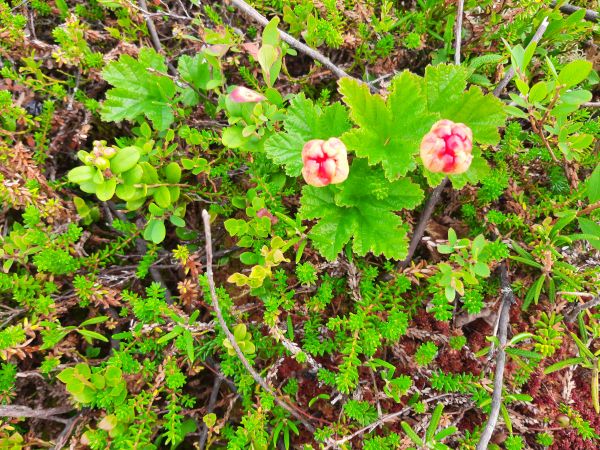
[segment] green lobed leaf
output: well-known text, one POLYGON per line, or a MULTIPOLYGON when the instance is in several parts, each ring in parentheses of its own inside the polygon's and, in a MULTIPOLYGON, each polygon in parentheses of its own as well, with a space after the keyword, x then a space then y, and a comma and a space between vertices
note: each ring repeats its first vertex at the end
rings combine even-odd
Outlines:
POLYGON ((306 219, 316 218, 320 219, 312 229, 309 235, 313 244, 327 260, 334 260, 348 242, 352 239, 354 253, 365 256, 369 251, 377 255, 382 254, 389 258, 403 259, 406 255, 408 244, 407 229, 399 217, 376 201, 371 203, 367 201, 363 202, 360 207, 348 207, 336 205, 335 194, 340 192, 340 188, 334 187, 317 188, 307 185, 303 188, 302 203, 300 214, 306 219))
POLYGON ((461 103, 461 99, 466 86, 466 82, 468 75, 468 70, 461 66, 446 64, 441 64, 434 66, 427 66, 425 73, 425 81, 428 110, 432 112, 436 112, 440 114, 440 118, 453 120, 445 114, 448 108, 454 108, 456 104, 461 103))
POLYGON ((454 103, 448 105, 441 111, 442 117, 457 122, 463 123, 470 127, 473 132, 473 139, 475 143, 494 145, 499 141, 500 137, 498 128, 504 125, 506 117, 503 103, 498 99, 491 95, 484 95, 479 87, 472 86, 467 92, 461 94, 460 98, 454 103))
POLYGON ((170 78, 150 71, 166 73, 166 64, 163 57, 150 48, 143 48, 140 52, 137 60, 128 55, 122 55, 119 60, 109 63, 102 72, 102 77, 114 87, 107 92, 106 99, 101 108, 102 119, 108 121, 135 120, 145 115, 151 121, 158 130, 166 130, 175 118, 170 104, 176 91, 176 85, 170 78))
POLYGON ((307 141, 314 139, 327 139, 341 136, 350 126, 346 110, 340 103, 335 103, 322 109, 314 103, 303 94, 299 94, 291 101, 285 118, 283 122, 284 132, 276 133, 267 139, 264 145, 266 155, 277 164, 284 165, 286 174, 293 177, 299 176, 302 168, 301 152, 304 145, 307 141))
MULTIPOLYGON (((479 87, 473 87, 465 92, 468 70, 460 66, 441 65, 427 67, 425 79, 406 71, 393 79, 387 103, 380 95, 371 94, 367 85, 348 78, 339 81, 339 90, 350 110, 350 117, 359 126, 341 136, 347 147, 360 157, 367 158, 371 165, 381 163, 387 178, 393 180, 416 168, 416 158, 422 138, 436 121, 446 119, 464 123, 472 129, 475 142, 492 145, 497 143, 500 137, 498 128, 504 125, 506 114, 503 103, 491 95, 484 95, 479 87)), ((469 173, 451 178, 455 188, 463 187, 467 182, 476 183, 487 172, 487 164, 481 159, 474 161, 473 170, 469 173)), ((426 174, 431 185, 435 186, 444 178, 444 174, 426 174)))
POLYGON ((424 196, 422 189, 408 178, 402 178, 390 183, 385 177, 383 171, 377 167, 373 168, 368 166, 366 160, 357 158, 353 161, 348 179, 340 186, 340 190, 335 196, 335 203, 340 206, 355 206, 360 207, 367 204, 374 205, 379 208, 391 210, 412 209, 419 205, 422 201, 424 196))
POLYGON ((436 116, 425 112, 425 99, 420 84, 420 78, 405 72, 394 80, 392 93, 387 105, 381 96, 371 94, 367 86, 349 78, 344 78, 339 81, 340 90, 344 101, 350 109, 350 117, 359 126, 343 135, 342 139, 349 149, 354 151, 358 156, 366 158, 372 166, 381 162, 387 178, 391 180, 403 175, 416 167, 414 158, 418 151, 421 139, 435 121, 436 116))

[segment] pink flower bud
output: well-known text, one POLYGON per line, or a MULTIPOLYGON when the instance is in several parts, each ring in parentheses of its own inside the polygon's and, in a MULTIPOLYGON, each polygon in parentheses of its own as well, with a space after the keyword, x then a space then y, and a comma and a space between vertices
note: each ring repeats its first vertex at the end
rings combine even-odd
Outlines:
POLYGON ((317 139, 308 141, 304 146, 302 152, 303 167, 302 174, 306 182, 310 185, 318 187, 341 183, 347 179, 349 172, 349 168, 346 148, 342 141, 336 138, 331 138, 326 141, 317 139))
POLYGON ((448 174, 459 174, 467 171, 472 161, 472 130, 464 124, 460 123, 455 123, 449 120, 440 120, 432 126, 430 132, 425 135, 420 146, 420 155, 424 165, 430 172, 442 172, 448 174))
POLYGON ((230 94, 230 98, 233 102, 240 103, 254 103, 262 101, 266 99, 266 97, 252 90, 242 86, 237 86, 232 90, 230 94))

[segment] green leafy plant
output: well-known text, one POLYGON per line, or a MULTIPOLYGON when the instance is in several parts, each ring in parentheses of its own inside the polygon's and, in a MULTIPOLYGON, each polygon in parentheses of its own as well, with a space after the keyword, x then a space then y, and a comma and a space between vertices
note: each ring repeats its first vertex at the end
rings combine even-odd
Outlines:
MULTIPOLYGON (((252 341, 252 334, 248 332, 247 328, 245 324, 239 324, 234 327, 233 332, 235 340, 242 351, 246 354, 251 354, 255 353, 256 348, 252 341)), ((223 344, 231 356, 237 355, 229 339, 224 339, 223 344)))
POLYGON ((219 87, 223 82, 220 66, 217 56, 208 52, 199 53, 192 57, 186 55, 181 57, 178 64, 178 76, 184 86, 177 84, 178 79, 173 79, 168 73, 165 58, 149 48, 142 48, 137 60, 128 55, 124 55, 118 60, 107 65, 102 73, 103 78, 114 86, 107 94, 101 110, 102 118, 107 121, 136 120, 145 117, 151 121, 156 129, 162 131, 167 129, 174 122, 176 113, 182 115, 181 109, 175 107, 179 103, 183 106, 194 106, 199 103, 201 94, 219 87))
MULTIPOLYGON (((421 139, 435 121, 444 118, 466 123, 472 129, 477 143, 492 144, 498 141, 497 127, 504 122, 504 114, 498 101, 473 88, 464 94, 466 75, 462 69, 449 66, 429 67, 424 78, 404 72, 394 79, 386 103, 380 96, 370 94, 367 87, 348 79, 340 80, 340 90, 350 111, 350 117, 359 127, 342 134, 341 139, 357 155, 350 168, 350 176, 343 184, 323 188, 303 187, 301 216, 308 219, 320 219, 309 234, 314 246, 328 259, 333 259, 352 238, 352 250, 360 256, 370 252, 398 259, 405 258, 407 250, 406 227, 394 212, 403 209, 414 209, 422 200, 422 190, 405 175, 417 167, 415 157, 421 139), (485 119, 468 115, 473 107, 485 112, 485 119), (384 244, 375 238, 380 235, 391 236, 384 244), (396 117, 402 117, 402 124, 397 124, 396 117), (331 237, 331 231, 335 229, 335 237, 331 237)), ((330 137, 312 132, 310 127, 305 136, 298 134, 285 158, 275 158, 276 162, 285 164, 288 175, 299 175, 299 156, 304 142, 309 139, 330 137)), ((470 182, 476 182, 484 173, 487 167, 476 151, 471 168, 463 175, 449 176, 455 188, 459 188, 470 182)), ((432 185, 438 184, 443 177, 426 171, 424 174, 432 185)), ((330 126, 327 134, 339 134, 338 130, 330 126)), ((301 123, 312 123, 304 118, 301 123)))
POLYGON ((102 371, 93 371, 86 363, 79 363, 75 367, 64 369, 58 376, 59 380, 66 384, 66 388, 76 401, 83 404, 88 404, 93 402, 98 394, 108 395, 113 403, 119 403, 123 401, 127 394, 126 384, 122 377, 122 373, 119 368, 110 366, 102 371))
POLYGON ((536 350, 545 357, 550 357, 562 346, 564 333, 564 328, 562 324, 563 317, 552 312, 549 316, 546 312, 542 312, 539 320, 535 324, 537 331, 533 337, 536 342, 535 347, 536 350))
POLYGON ((432 414, 430 421, 423 438, 420 437, 407 422, 403 421, 401 424, 403 429, 412 442, 420 448, 443 449, 449 449, 451 448, 442 443, 443 440, 457 431, 457 428, 453 426, 446 428, 438 432, 439 424, 442 417, 444 406, 442 403, 438 403, 432 414))
POLYGON ((430 364, 436 356, 439 349, 433 342, 427 342, 420 345, 417 350, 414 356, 417 365, 422 366, 426 366, 430 364))
POLYGON ((545 374, 552 373, 570 366, 576 366, 578 365, 592 371, 590 386, 592 403, 597 414, 600 413, 599 386, 600 357, 600 350, 596 351, 595 353, 590 350, 587 345, 582 342, 576 334, 570 333, 571 336, 578 348, 579 356, 563 360, 549 366, 544 371, 545 374))
POLYGON ((589 148, 593 141, 593 136, 580 132, 582 124, 569 120, 569 116, 579 108, 581 104, 591 100, 592 96, 591 92, 585 89, 574 89, 577 85, 583 82, 590 75, 592 67, 590 62, 583 60, 572 61, 566 65, 558 72, 550 60, 546 58, 546 64, 548 68, 549 80, 539 81, 532 85, 527 70, 536 49, 536 44, 532 43, 525 49, 520 45, 510 48, 512 66, 518 74, 515 83, 521 95, 511 94, 511 98, 517 106, 511 107, 511 113, 517 117, 521 117, 530 121, 534 132, 538 134, 553 160, 558 163, 558 159, 552 149, 554 141, 566 160, 578 160, 582 158, 582 153, 589 148), (523 108, 526 112, 518 108, 523 108))
POLYGON ((562 230, 575 220, 577 214, 573 211, 565 211, 557 214, 558 219, 553 223, 551 216, 546 218, 541 223, 534 225, 533 230, 536 236, 535 246, 532 252, 527 251, 514 241, 511 246, 518 255, 510 255, 512 259, 540 270, 542 273, 528 290, 522 308, 527 309, 532 302, 537 303, 543 290, 547 292, 550 299, 555 299, 558 284, 564 286, 565 290, 579 290, 581 281, 571 276, 574 267, 567 262, 561 261, 563 257, 556 249, 566 243, 571 243, 576 240, 585 240, 596 241, 596 236, 575 233, 569 234, 562 234, 562 230))

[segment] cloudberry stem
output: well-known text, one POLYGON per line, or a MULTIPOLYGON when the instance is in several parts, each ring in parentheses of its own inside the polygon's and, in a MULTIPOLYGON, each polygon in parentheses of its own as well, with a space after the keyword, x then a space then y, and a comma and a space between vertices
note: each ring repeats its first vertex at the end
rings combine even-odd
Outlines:
POLYGON ((442 193, 449 180, 446 176, 442 181, 432 192, 428 200, 416 226, 410 243, 408 253, 406 258, 397 264, 397 269, 402 269, 406 268, 412 259, 419 243, 424 234, 427 223, 428 223, 435 208, 440 199, 442 193))

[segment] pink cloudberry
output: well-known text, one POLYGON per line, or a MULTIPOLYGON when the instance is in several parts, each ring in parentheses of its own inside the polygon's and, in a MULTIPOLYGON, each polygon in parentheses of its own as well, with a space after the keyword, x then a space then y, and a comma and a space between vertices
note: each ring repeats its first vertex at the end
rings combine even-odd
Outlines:
POLYGON ((331 138, 326 141, 317 139, 308 141, 303 147, 302 152, 303 167, 302 172, 305 181, 310 185, 320 187, 340 183, 347 179, 349 172, 349 168, 346 148, 342 141, 336 138, 331 138))
POLYGON ((430 172, 440 172, 448 174, 459 174, 467 171, 472 161, 472 130, 464 124, 460 123, 455 123, 449 120, 440 120, 432 126, 431 130, 424 136, 420 146, 420 155, 424 165, 430 172))
POLYGON ((256 103, 262 101, 267 98, 261 94, 257 92, 242 86, 236 86, 229 95, 230 99, 234 102, 239 103, 256 103))

